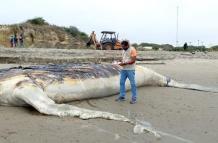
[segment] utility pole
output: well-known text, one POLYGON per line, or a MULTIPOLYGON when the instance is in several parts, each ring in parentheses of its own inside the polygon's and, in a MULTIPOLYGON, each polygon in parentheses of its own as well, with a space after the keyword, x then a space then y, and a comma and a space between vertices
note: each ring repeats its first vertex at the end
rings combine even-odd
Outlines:
POLYGON ((180 46, 179 45, 179 6, 177 6, 177 10, 176 8, 177 12, 176 25, 176 47, 180 46))

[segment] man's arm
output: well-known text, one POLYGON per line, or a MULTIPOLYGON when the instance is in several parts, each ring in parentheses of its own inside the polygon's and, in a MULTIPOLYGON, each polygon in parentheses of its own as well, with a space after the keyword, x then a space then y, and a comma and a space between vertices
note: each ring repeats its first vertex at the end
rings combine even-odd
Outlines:
POLYGON ((135 49, 134 48, 131 52, 131 61, 123 63, 118 64, 121 66, 134 64, 136 61, 136 59, 137 53, 135 49))
POLYGON ((134 64, 136 60, 136 56, 132 56, 134 57, 131 57, 131 61, 123 63, 118 64, 121 66, 134 64))

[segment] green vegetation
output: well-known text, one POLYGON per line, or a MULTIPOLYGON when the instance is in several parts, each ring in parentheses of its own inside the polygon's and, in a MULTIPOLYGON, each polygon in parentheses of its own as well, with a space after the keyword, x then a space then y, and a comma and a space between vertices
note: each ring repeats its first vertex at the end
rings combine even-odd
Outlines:
POLYGON ((71 27, 63 27, 64 30, 68 33, 74 37, 76 37, 83 40, 84 41, 88 41, 89 38, 87 34, 78 30, 78 28, 74 26, 69 26, 71 27))
POLYGON ((68 29, 68 27, 64 27, 64 30, 74 37, 75 37, 80 33, 78 29, 74 26, 70 26, 68 29))
MULTIPOLYGON (((139 50, 143 51, 147 49, 143 48, 144 47, 152 47, 153 50, 158 50, 162 49, 160 50, 171 51, 187 51, 191 52, 196 51, 200 51, 204 52, 208 50, 205 46, 198 46, 188 45, 187 49, 184 49, 183 45, 182 47, 174 47, 173 45, 167 44, 162 44, 162 45, 151 43, 142 43, 138 45, 138 44, 134 43, 135 44, 131 44, 138 49, 136 50, 139 50)), ((211 48, 213 48, 213 51, 218 51, 218 45, 211 48)))
POLYGON ((27 20, 27 24, 28 23, 35 25, 50 25, 41 17, 37 17, 32 19, 27 20))
POLYGON ((171 50, 170 51, 187 51, 191 52, 196 51, 202 51, 203 52, 207 50, 205 46, 191 46, 193 45, 189 46, 188 47, 186 50, 184 50, 184 47, 175 47, 171 50))
POLYGON ((132 46, 134 47, 138 47, 140 46, 136 43, 133 43, 132 46))
MULTIPOLYGON (((77 27, 73 26, 69 26, 71 27, 62 27, 64 31, 65 31, 71 35, 73 37, 75 37, 84 41, 87 41, 88 39, 88 35, 85 33, 80 31, 77 27)), ((27 24, 28 23, 35 25, 48 25, 50 24, 45 21, 47 20, 45 20, 41 17, 37 17, 32 19, 27 20, 27 24)))
POLYGON ((88 41, 89 38, 87 34, 83 32, 80 32, 79 37, 85 41, 88 41))
POLYGON ((161 45, 156 44, 152 43, 142 43, 138 45, 141 47, 152 47, 153 50, 157 50, 162 47, 161 46, 161 45))
POLYGON ((168 44, 162 44, 162 45, 151 43, 142 43, 138 45, 139 44, 134 43, 133 46, 137 48, 138 50, 142 50, 142 51, 147 49, 143 48, 144 47, 152 47, 152 50, 157 50, 161 49, 170 51, 171 50, 174 48, 172 45, 168 44))
POLYGON ((210 47, 211 50, 214 51, 218 51, 218 45, 210 47))

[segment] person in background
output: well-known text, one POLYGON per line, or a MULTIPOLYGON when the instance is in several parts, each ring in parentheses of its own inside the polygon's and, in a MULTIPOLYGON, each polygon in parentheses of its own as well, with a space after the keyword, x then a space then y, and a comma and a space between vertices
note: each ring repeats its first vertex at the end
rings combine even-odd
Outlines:
POLYGON ((10 37, 10 46, 13 47, 14 45, 14 36, 12 34, 10 37))
POLYGON ((186 51, 188 49, 188 45, 185 41, 185 44, 183 46, 184 51, 186 51))
POLYGON ((14 46, 12 47, 16 47, 17 45, 18 40, 17 35, 18 34, 14 34, 14 46))
POLYGON ((120 94, 116 101, 125 101, 125 96, 126 92, 125 88, 125 84, 127 77, 129 80, 131 85, 131 89, 132 97, 130 103, 131 104, 135 104, 137 100, 137 91, 135 79, 135 65, 137 53, 135 48, 131 46, 129 41, 128 40, 124 40, 121 42, 122 50, 123 48, 122 58, 122 62, 118 65, 122 66, 122 69, 120 73, 120 94))
POLYGON ((24 43, 23 45, 24 41, 23 33, 21 33, 19 37, 19 46, 22 47, 24 46, 24 43))

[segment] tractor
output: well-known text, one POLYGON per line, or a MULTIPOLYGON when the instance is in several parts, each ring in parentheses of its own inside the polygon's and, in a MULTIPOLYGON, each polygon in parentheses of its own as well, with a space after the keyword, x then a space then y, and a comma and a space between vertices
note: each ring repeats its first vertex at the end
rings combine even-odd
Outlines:
POLYGON ((118 33, 116 36, 115 32, 109 31, 104 31, 100 32, 102 33, 102 38, 101 36, 100 43, 101 45, 103 50, 120 50, 121 48, 121 44, 119 40, 118 39, 118 33))
POLYGON ((115 32, 111 31, 102 31, 102 33, 101 31, 102 35, 99 43, 97 39, 96 40, 96 35, 93 30, 90 36, 88 43, 87 41, 87 46, 91 46, 89 45, 94 44, 96 49, 103 50, 120 50, 122 49, 120 41, 118 39, 118 33, 116 36, 115 32))

